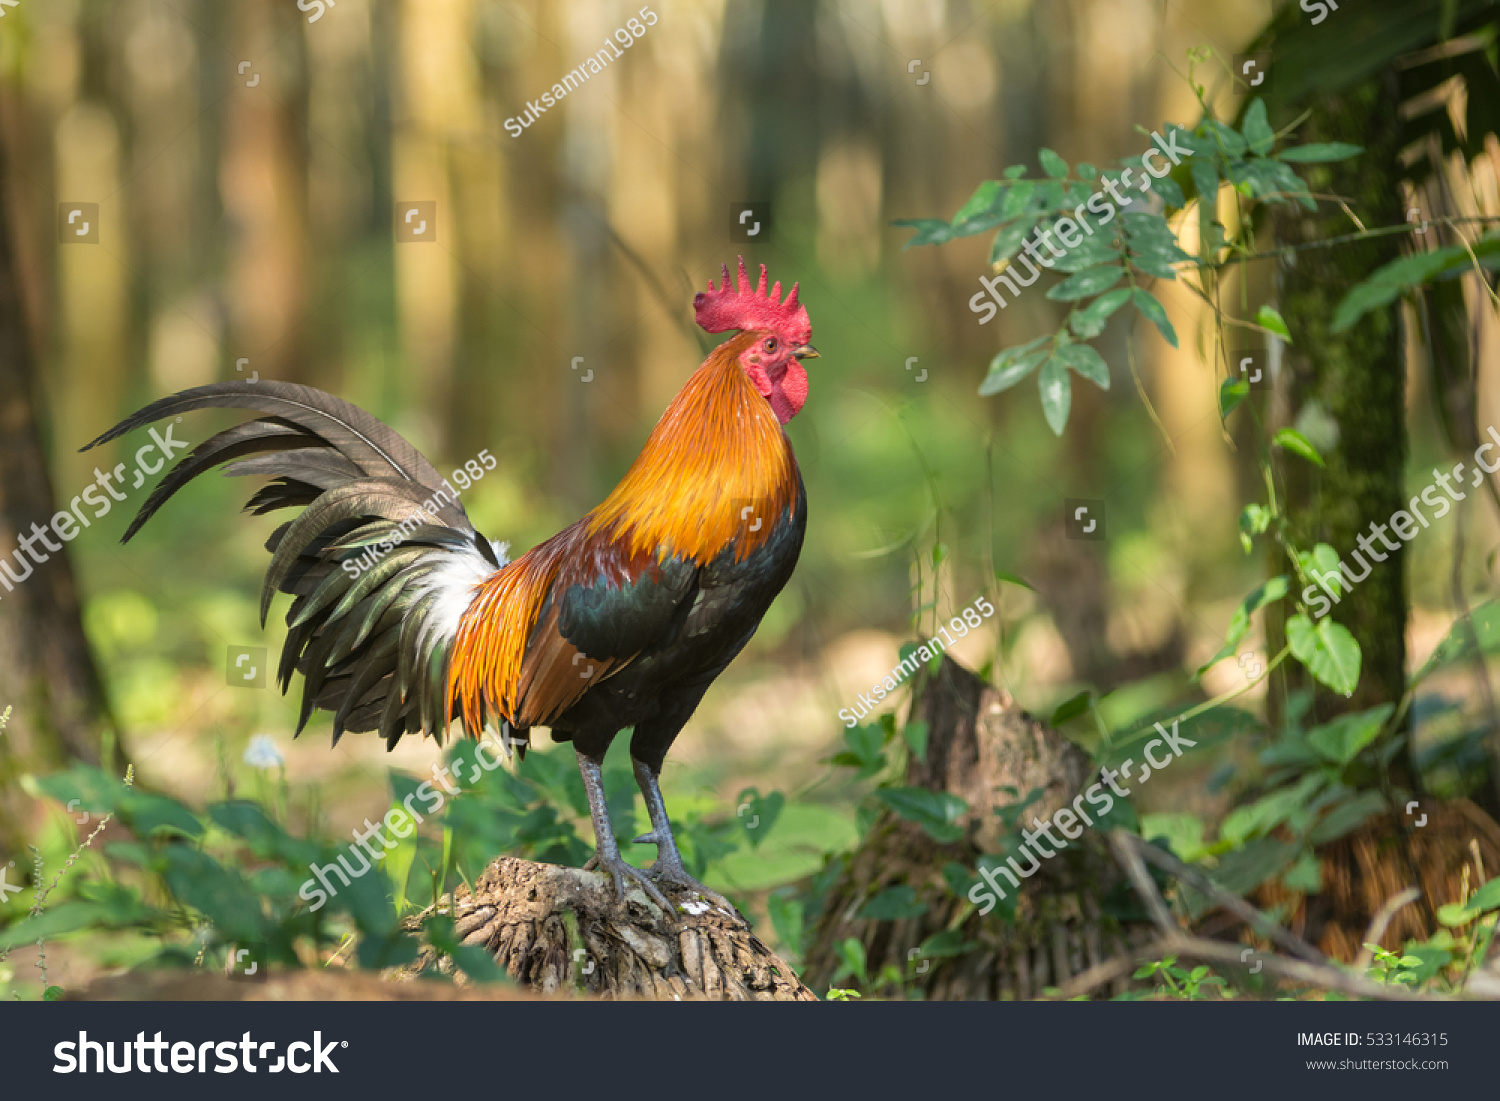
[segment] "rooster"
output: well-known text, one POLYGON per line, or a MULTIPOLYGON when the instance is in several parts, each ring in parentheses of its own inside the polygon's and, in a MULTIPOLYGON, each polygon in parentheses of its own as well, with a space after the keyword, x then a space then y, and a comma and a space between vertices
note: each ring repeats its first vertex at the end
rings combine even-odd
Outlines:
POLYGON ((88 444, 84 451, 159 420, 203 408, 246 409, 261 415, 214 435, 183 458, 153 490, 121 540, 127 542, 175 492, 205 470, 226 463, 225 475, 271 478, 244 506, 256 515, 287 507, 303 510, 272 533, 260 605, 262 625, 276 591, 293 596, 277 678, 284 693, 296 671, 305 677, 298 735, 316 708, 331 712, 334 745, 346 731, 378 731, 390 748, 410 732, 442 738, 455 718, 472 739, 498 721, 524 753, 531 727, 548 726, 555 742, 572 741, 588 799, 596 843, 595 865, 609 874, 622 905, 630 879, 670 913, 661 884, 724 901, 687 874, 658 784, 665 756, 713 681, 747 643, 797 562, 807 521, 804 485, 784 426, 807 401, 811 324, 795 283, 783 301, 779 281, 768 292, 764 265, 753 289, 741 257, 733 290, 726 264, 720 286, 694 296, 695 320, 709 333, 740 331, 713 350, 664 412, 629 471, 602 503, 571 526, 517 558, 476 531, 452 488, 410 442, 363 410, 314 388, 265 380, 228 382, 192 388, 150 404, 88 444), (602 761, 615 735, 631 726, 630 756, 652 828, 636 842, 656 845, 657 861, 644 871, 624 862, 608 816, 602 782, 602 761))

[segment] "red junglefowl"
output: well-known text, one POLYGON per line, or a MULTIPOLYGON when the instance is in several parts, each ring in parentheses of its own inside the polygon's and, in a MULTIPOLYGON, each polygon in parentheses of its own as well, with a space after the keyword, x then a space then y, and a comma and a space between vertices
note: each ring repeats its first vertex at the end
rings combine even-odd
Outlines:
POLYGON ((123 537, 126 542, 183 484, 223 462, 225 475, 270 477, 245 507, 258 514, 289 507, 304 510, 273 533, 261 601, 262 623, 276 590, 293 596, 278 678, 285 692, 295 670, 306 678, 298 734, 315 708, 332 711, 334 744, 345 731, 378 731, 389 747, 416 730, 441 739, 453 718, 476 740, 488 722, 501 721, 522 746, 532 726, 550 727, 554 741, 573 742, 591 810, 598 866, 609 872, 621 901, 629 878, 671 912, 658 882, 715 896, 687 875, 657 783, 666 753, 711 684, 748 641, 796 565, 806 526, 805 490, 784 426, 802 407, 809 391, 801 359, 817 356, 796 284, 782 302, 779 282, 767 293, 765 268, 752 290, 741 258, 735 289, 725 265, 722 286, 694 296, 697 323, 709 332, 741 331, 711 353, 663 414, 628 473, 602 503, 575 524, 510 562, 505 547, 480 535, 437 470, 399 434, 361 409, 316 389, 267 380, 221 383, 190 389, 152 403, 89 444, 90 448, 161 419, 204 408, 248 409, 261 414, 197 445, 155 488, 123 537), (609 744, 625 727, 633 727, 629 753, 653 828, 637 842, 655 844, 659 859, 645 872, 623 862, 606 810, 600 769, 609 744))

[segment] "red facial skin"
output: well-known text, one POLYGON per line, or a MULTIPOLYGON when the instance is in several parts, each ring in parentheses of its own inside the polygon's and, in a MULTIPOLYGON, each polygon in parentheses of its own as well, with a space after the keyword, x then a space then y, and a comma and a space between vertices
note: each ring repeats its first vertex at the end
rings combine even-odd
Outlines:
POLYGON ((796 346, 773 333, 763 333, 739 358, 739 362, 759 391, 768 401, 780 423, 784 425, 801 410, 807 399, 809 390, 807 374, 795 352, 796 346))

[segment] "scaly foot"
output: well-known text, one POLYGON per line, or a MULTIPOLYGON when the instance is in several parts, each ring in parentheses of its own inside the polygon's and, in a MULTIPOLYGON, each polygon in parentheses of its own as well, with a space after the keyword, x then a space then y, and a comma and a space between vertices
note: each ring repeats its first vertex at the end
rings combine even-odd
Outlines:
POLYGON ((736 907, 725 897, 705 886, 688 874, 681 861, 664 855, 643 873, 657 883, 666 884, 686 892, 695 892, 711 904, 722 909, 729 914, 743 919, 736 907))
POLYGON ((675 914, 676 910, 647 872, 628 864, 618 856, 607 857, 597 853, 584 866, 584 871, 602 869, 610 874, 615 885, 618 903, 624 906, 627 890, 624 883, 628 879, 640 886, 647 896, 668 914, 675 914))

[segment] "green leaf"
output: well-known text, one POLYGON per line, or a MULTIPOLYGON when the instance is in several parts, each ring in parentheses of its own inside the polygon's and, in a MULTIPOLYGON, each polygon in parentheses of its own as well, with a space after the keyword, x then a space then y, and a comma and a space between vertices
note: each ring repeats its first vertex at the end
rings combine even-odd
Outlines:
POLYGON ((1111 287, 1123 277, 1124 269, 1117 263, 1092 268, 1076 273, 1048 291, 1047 298, 1060 301, 1073 301, 1099 294, 1111 287))
POLYGON ((1219 403, 1221 419, 1225 419, 1249 394, 1249 384, 1242 378, 1225 378, 1221 384, 1219 392, 1219 403))
POLYGON ((1326 844, 1350 833, 1370 817, 1384 809, 1385 803, 1382 795, 1375 791, 1365 791, 1342 802, 1317 822, 1308 835, 1308 840, 1317 845, 1326 844))
POLYGON ((1074 333, 1081 339, 1092 339, 1102 333, 1109 318, 1132 297, 1130 288, 1117 288, 1101 295, 1085 308, 1074 312, 1069 319, 1069 324, 1074 333))
POLYGON ((1016 180, 1025 175, 1027 170, 1025 165, 1014 165, 1006 168, 1002 174, 1005 179, 1010 180, 1016 180))
POLYGON ((883 752, 885 733, 880 723, 876 722, 845 729, 844 734, 847 750, 831 757, 832 763, 860 769, 860 779, 866 778, 884 767, 885 759, 883 752))
POLYGON ((1089 690, 1077 694, 1060 704, 1054 711, 1049 721, 1049 725, 1055 728, 1075 718, 1088 712, 1092 694, 1089 690))
POLYGON ((1283 318, 1275 308, 1264 304, 1257 313, 1255 320, 1258 325, 1275 333, 1290 344, 1291 341, 1290 332, 1283 318))
POLYGON ((755 787, 742 790, 736 802, 736 819, 753 848, 758 847, 769 835, 785 804, 785 797, 780 791, 774 791, 762 797, 755 787))
POLYGON ((1087 344, 1079 343, 1070 343, 1058 353, 1066 364, 1104 390, 1110 389, 1110 376, 1106 363, 1094 348, 1087 344))
POLYGON ((1174 348, 1178 347, 1178 338, 1161 303, 1149 292, 1141 288, 1134 288, 1132 296, 1132 300, 1137 310, 1156 326, 1164 339, 1174 348))
POLYGON ((1075 172, 1081 179, 1090 180, 1097 178, 1098 174, 1098 170, 1096 166, 1087 162, 1080 162, 1074 168, 1075 172))
POLYGON ((1012 258, 1021 250, 1027 237, 1032 231, 1035 225, 1034 219, 1024 218, 1010 224, 999 230, 992 243, 989 259, 992 266, 1012 258))
POLYGON ((1035 203, 1040 211, 1055 211, 1064 205, 1064 185, 1058 180, 1036 180, 1035 203))
POLYGON ((1335 312, 1331 327, 1332 333, 1342 333, 1353 327, 1364 315, 1386 306, 1399 297, 1403 290, 1400 286, 1373 283, 1367 281, 1352 288, 1340 303, 1335 312))
POLYGON ((1160 723, 1166 730, 1172 730, 1175 721, 1178 737, 1195 742, 1195 746, 1185 748, 1184 755, 1199 754, 1230 741, 1256 739, 1264 734, 1264 725, 1250 713, 1232 706, 1214 707, 1186 720, 1181 718, 1181 705, 1156 709, 1136 718, 1112 737, 1109 747, 1096 754, 1100 766, 1117 767, 1128 757, 1140 762, 1142 749, 1146 743, 1160 736, 1155 724, 1160 723))
POLYGON ((1251 624, 1251 616, 1267 604, 1282 599, 1289 590, 1289 581, 1286 575, 1278 575, 1267 580, 1245 597, 1233 614, 1226 635, 1226 641, 1214 655, 1197 670, 1196 676, 1201 676, 1208 668, 1234 653, 1238 645, 1249 631, 1251 624))
POLYGON ((788 949, 793 957, 802 956, 805 912, 802 902, 793 896, 787 888, 780 888, 770 893, 766 900, 766 908, 780 944, 788 949))
POLYGON ((1179 259, 1191 259, 1190 255, 1177 248, 1177 238, 1163 216, 1158 213, 1127 212, 1122 215, 1121 220, 1131 246, 1139 250, 1154 248, 1168 253, 1179 259))
POLYGON ((1336 309, 1331 328, 1334 333, 1346 331, 1367 313, 1386 306, 1406 290, 1431 281, 1452 271, 1470 267, 1476 258, 1483 267, 1493 268, 1500 264, 1500 234, 1491 234, 1468 246, 1455 245, 1405 256, 1380 267, 1368 279, 1352 288, 1336 309))
POLYGON ((1043 147, 1039 151, 1039 163, 1047 175, 1055 179, 1064 179, 1068 174, 1068 166, 1066 161, 1051 149, 1043 147))
MULTIPOLYGON (((1271 837, 1262 837, 1248 843, 1245 847, 1224 855, 1212 875, 1214 881, 1231 893, 1244 896, 1291 865, 1301 852, 1301 845, 1271 837)), ((1194 892, 1183 892, 1193 898, 1202 899, 1194 892)))
POLYGON ((856 914, 857 919, 888 921, 919 917, 928 911, 928 905, 917 897, 915 889, 909 885, 903 884, 888 888, 867 901, 856 914))
POLYGON ((1455 620, 1446 636, 1412 679, 1413 687, 1438 669, 1469 658, 1472 654, 1475 641, 1481 651, 1488 654, 1500 651, 1500 600, 1485 603, 1472 609, 1466 621, 1462 618, 1455 620))
POLYGON ((1309 731, 1306 736, 1307 743, 1324 759, 1339 765, 1347 765, 1366 747, 1373 741, 1394 709, 1393 704, 1385 704, 1369 710, 1340 716, 1309 731))
MULTIPOLYGON (((265 939, 268 923, 262 912, 261 901, 237 869, 222 866, 208 854, 186 845, 166 845, 162 851, 166 865, 162 875, 174 897, 202 912, 229 941, 259 942, 265 939)), ((394 925, 394 913, 384 901, 384 887, 378 887, 390 924, 394 925)))
POLYGON ((948 929, 928 937, 920 947, 920 956, 928 958, 943 958, 961 956, 975 946, 965 941, 962 929, 948 929))
POLYGON ((1245 113, 1241 132, 1252 151, 1258 154, 1264 155, 1270 152, 1275 142, 1275 134, 1268 120, 1266 105, 1263 100, 1258 97, 1251 101, 1245 113))
POLYGON ((966 221, 988 212, 999 195, 1002 185, 998 180, 986 180, 981 183, 970 198, 953 217, 952 224, 956 227, 966 221))
POLYGON ((1199 157, 1191 161, 1190 172, 1197 195, 1205 210, 1211 214, 1216 208, 1218 177, 1214 164, 1211 160, 1199 157))
POLYGON ((1021 180, 1009 185, 1001 202, 1000 213, 1002 220, 1009 221, 1018 217, 1026 211, 1037 187, 1033 181, 1021 180))
POLYGON ((1283 150, 1277 155, 1280 160, 1295 163, 1330 163, 1349 159, 1363 152, 1363 147, 1340 142, 1312 143, 1288 148, 1283 150))
POLYGON ((1071 406, 1071 381, 1065 364, 1057 354, 1047 359, 1039 374, 1039 385, 1043 412, 1048 424, 1056 435, 1061 436, 1068 420, 1071 406))
POLYGON ((1470 898, 1467 904, 1468 909, 1482 912, 1496 909, 1500 909, 1500 876, 1488 881, 1470 898))
POLYGON ((166 796, 133 789, 121 799, 119 815, 138 835, 144 836, 161 831, 177 831, 189 837, 201 837, 204 828, 201 822, 186 806, 166 796))
POLYGON ((953 238, 953 231, 950 223, 942 219, 900 219, 892 222, 893 226, 913 228, 919 231, 904 244, 905 249, 918 246, 943 244, 953 238))
POLYGON ((1358 682, 1361 662, 1361 651, 1358 643, 1347 629, 1327 618, 1320 619, 1315 625, 1306 615, 1299 613, 1286 621, 1285 631, 1292 655, 1305 665, 1317 680, 1345 696, 1351 695, 1358 682))
POLYGON ((1277 432, 1273 438, 1273 443, 1306 459, 1321 467, 1325 465, 1323 458, 1312 444, 1302 433, 1291 427, 1284 427, 1277 432))
POLYGON ((137 924, 145 924, 156 915, 147 907, 136 902, 134 914, 124 915, 125 921, 107 915, 104 908, 97 902, 70 899, 47 907, 41 914, 16 921, 0 932, 0 952, 25 944, 34 944, 39 940, 52 940, 61 935, 85 929, 97 931, 102 928, 122 928, 137 924))
POLYGON ((1054 271, 1071 274, 1104 264, 1120 264, 1120 255, 1118 247, 1114 242, 1114 235, 1107 230, 1101 231, 1096 228, 1095 234, 1083 236, 1078 245, 1071 247, 1063 258, 1054 261, 1054 271))
POLYGON ((995 572, 995 577, 999 580, 1020 586, 1034 592, 1035 590, 1031 584, 1016 574, 998 569, 995 572))
POLYGON ((1246 140, 1236 131, 1230 127, 1213 119, 1209 119, 1203 124, 1205 129, 1211 137, 1217 137, 1220 144, 1216 147, 1230 158, 1242 158, 1248 149, 1246 140))
POLYGON ((946 792, 935 792, 921 787, 893 787, 876 789, 875 794, 878 800, 900 817, 920 825, 928 834, 941 843, 954 843, 964 837, 964 830, 960 823, 969 808, 965 800, 946 792))
POLYGON ((978 390, 980 396, 992 396, 1013 386, 1029 374, 1050 355, 1046 350, 1031 351, 1036 346, 1049 338, 1044 337, 1030 343, 1003 350, 995 356, 990 365, 989 372, 978 390))
POLYGON ((1169 175, 1155 181, 1154 190, 1161 195, 1167 206, 1179 210, 1185 206, 1186 200, 1183 190, 1172 176, 1169 175))
POLYGON ((1135 268, 1151 276, 1167 280, 1173 280, 1177 279, 1177 273, 1172 261, 1165 258, 1158 254, 1146 253, 1146 254, 1131 252, 1130 261, 1135 268))
POLYGON ((929 733, 929 725, 925 722, 917 720, 908 722, 903 731, 904 738, 913 756, 919 761, 925 762, 929 733))
POLYGON ((1282 882, 1287 889, 1307 894, 1318 893, 1322 887, 1320 863, 1316 855, 1311 852, 1304 852, 1294 865, 1283 874, 1282 882))
POLYGON ((1341 597, 1346 590, 1345 578, 1338 553, 1327 543, 1317 543, 1311 552, 1297 550, 1297 558, 1302 571, 1317 584, 1326 591, 1330 590, 1335 597, 1341 597))

